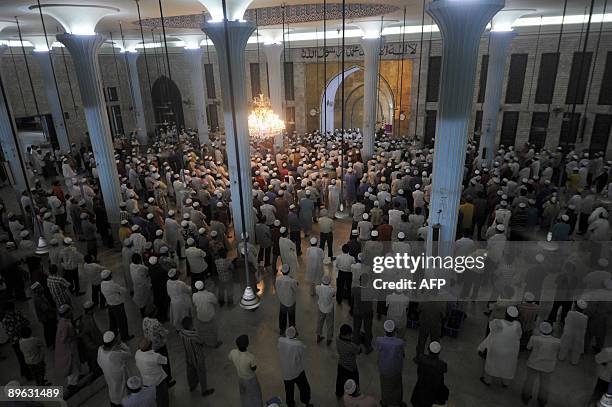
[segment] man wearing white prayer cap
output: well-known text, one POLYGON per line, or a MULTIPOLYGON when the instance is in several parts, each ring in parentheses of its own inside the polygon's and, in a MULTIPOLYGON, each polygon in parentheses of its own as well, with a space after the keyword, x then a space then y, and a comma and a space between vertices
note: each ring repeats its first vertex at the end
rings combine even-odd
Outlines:
POLYGON ((513 380, 516 372, 520 347, 520 340, 522 332, 520 322, 516 320, 518 316, 518 309, 514 306, 510 306, 506 308, 506 314, 504 319, 494 319, 489 322, 490 331, 487 337, 481 343, 478 347, 478 351, 481 353, 486 351, 486 356, 483 376, 480 379, 482 383, 488 386, 491 384, 492 377, 501 379, 503 385, 508 385, 509 381, 513 380))
POLYGON ((540 335, 532 335, 526 347, 531 352, 527 362, 527 374, 523 385, 521 399, 526 406, 532 397, 535 381, 539 382, 538 394, 537 398, 540 406, 545 406, 548 401, 549 389, 551 377, 555 369, 560 349, 560 339, 556 338, 552 336, 553 328, 549 322, 544 321, 540 323, 539 328, 540 335))
POLYGON ((285 332, 285 336, 280 336, 278 340, 278 347, 280 360, 281 372, 285 387, 285 399, 288 406, 295 407, 294 394, 294 386, 297 385, 300 393, 300 401, 307 407, 314 407, 310 402, 311 398, 311 390, 304 368, 304 354, 306 347, 297 337, 297 331, 294 326, 289 326, 285 332))
POLYGON ((376 338, 374 346, 378 353, 378 366, 380 381, 381 404, 397 406, 404 405, 403 398, 403 391, 402 372, 405 355, 404 353, 405 343, 402 339, 395 337, 395 323, 391 320, 386 320, 383 325, 386 336, 376 338))
POLYGON ((587 333, 588 322, 589 318, 586 314, 586 310, 589 308, 589 304, 583 299, 578 299, 574 305, 574 309, 568 312, 564 322, 564 327, 560 345, 559 360, 564 361, 569 355, 571 364, 577 365, 580 360, 581 355, 585 352, 585 338, 592 339, 587 333))
POLYGON ((448 397, 448 390, 444 384, 444 376, 447 371, 447 364, 439 358, 441 347, 440 343, 436 341, 432 341, 429 345, 429 354, 425 355, 419 355, 416 361, 418 365, 417 372, 417 380, 411 398, 411 402, 413 406, 430 406, 434 404, 442 403, 446 404, 448 397))
POLYGON ((127 341, 134 337, 129 335, 127 317, 125 311, 124 303, 126 299, 127 292, 126 288, 113 281, 111 270, 103 270, 101 273, 102 282, 101 283, 101 291, 105 298, 108 307, 109 323, 110 330, 116 333, 120 332, 122 341, 127 341))
POLYGON ((154 386, 142 387, 142 379, 138 376, 133 376, 128 379, 126 384, 128 391, 128 395, 122 400, 121 405, 124 407, 156 407, 156 389, 154 386))
POLYGON ((349 379, 344 383, 344 387, 343 405, 347 407, 378 407, 379 405, 378 401, 374 397, 366 395, 360 394, 360 390, 358 386, 354 379, 349 379))
POLYGON ((280 230, 281 235, 278 242, 280 253, 281 260, 282 264, 287 264, 291 268, 291 272, 294 273, 299 270, 297 254, 297 249, 295 244, 289 237, 287 232, 287 228, 283 226, 280 230))
POLYGON ((326 335, 327 340, 326 342, 328 346, 332 343, 334 328, 334 297, 336 294, 336 289, 330 286, 331 280, 330 275, 324 274, 321 279, 321 284, 316 287, 316 295, 318 299, 317 306, 318 304, 318 314, 316 331, 317 335, 317 343, 320 343, 324 339, 323 335, 323 326, 325 323, 327 328, 326 335))
POLYGON ((276 291, 279 301, 279 330, 281 334, 283 334, 287 325, 287 321, 289 321, 289 326, 295 326, 296 302, 298 283, 290 274, 292 268, 287 264, 283 264, 281 268, 281 275, 276 278, 275 285, 276 291))
POLYGON ((216 310, 218 306, 217 296, 208 289, 204 289, 206 285, 210 286, 212 282, 206 282, 198 280, 195 284, 196 291, 192 296, 192 301, 194 306, 195 312, 194 324, 199 336, 207 347, 216 348, 220 346, 222 342, 218 338, 218 328, 216 318, 216 310))
POLYGON ((110 402, 116 406, 121 405, 122 401, 127 394, 126 389, 126 384, 128 376, 128 365, 133 358, 129 347, 124 343, 118 340, 112 331, 106 331, 103 336, 103 345, 98 348, 97 362, 103 372, 108 390, 110 402))

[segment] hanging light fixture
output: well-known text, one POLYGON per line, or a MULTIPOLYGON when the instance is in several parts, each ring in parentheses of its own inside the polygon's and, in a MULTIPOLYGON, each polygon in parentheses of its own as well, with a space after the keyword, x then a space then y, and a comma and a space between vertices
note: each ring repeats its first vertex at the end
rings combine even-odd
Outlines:
POLYGON ((252 139, 260 142, 271 138, 285 131, 285 124, 272 109, 269 98, 261 94, 252 100, 252 111, 248 118, 249 134, 252 139))

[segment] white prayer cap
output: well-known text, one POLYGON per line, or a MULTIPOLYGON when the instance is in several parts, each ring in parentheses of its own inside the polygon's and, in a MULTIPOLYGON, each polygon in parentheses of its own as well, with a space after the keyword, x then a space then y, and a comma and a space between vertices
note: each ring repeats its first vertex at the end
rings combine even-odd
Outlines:
POLYGON ((345 394, 351 395, 355 392, 357 388, 357 384, 356 383, 353 379, 350 379, 346 381, 344 385, 344 390, 345 394))
POLYGON ((359 232, 357 231, 359 230, 353 229, 351 231, 351 236, 358 236, 359 232))
POLYGON ((175 215, 175 211, 173 210, 169 210, 167 216, 169 217, 173 217, 175 215))
POLYGON ((564 214, 561 216, 561 220, 565 222, 568 222, 569 220, 569 216, 565 214, 564 214))
POLYGON ((50 245, 55 246, 57 246, 59 242, 58 241, 58 240, 54 238, 55 239, 51 239, 50 243, 49 241, 50 245))
POLYGON ((149 263, 152 265, 154 265, 158 263, 158 258, 155 256, 151 256, 149 259, 149 263))
POLYGON ((264 202, 268 202, 269 201, 269 197, 268 196, 264 196, 263 201, 264 202))
POLYGON ((65 238, 64 238, 63 242, 65 245, 69 245, 73 243, 73 242, 72 238, 68 237, 67 237, 65 238))
POLYGON ((520 202, 519 205, 520 208, 526 208, 526 206, 527 206, 525 202, 520 202))
POLYGON ((162 229, 158 229, 155 234, 157 235, 155 236, 159 236, 158 237, 163 235, 163 231, 162 229))
POLYGON ((395 328, 395 324, 393 320, 386 320, 383 325, 385 332, 389 333, 394 332, 395 328))
POLYGON ((201 291, 202 290, 204 289, 204 283, 202 281, 198 280, 197 282, 196 280, 195 287, 196 289, 201 291))
POLYGON ((525 292, 524 297, 524 301, 528 302, 532 302, 535 301, 535 295, 533 293, 529 292, 525 292))
POLYGON ((182 217, 184 217, 182 218, 186 220, 190 219, 190 214, 188 213, 184 213, 182 217))
POLYGON ((587 308, 588 304, 584 299, 579 299, 576 303, 578 308, 581 310, 585 310, 587 308))
POLYGON ((545 259, 545 257, 542 253, 538 253, 535 257, 535 260, 539 263, 543 263, 545 259))
POLYGON ((112 272, 110 270, 106 269, 105 269, 101 271, 100 276, 102 279, 106 279, 111 276, 112 272))
POLYGON ((188 227, 189 224, 188 224, 187 220, 182 220, 180 224, 182 228, 188 227))
POLYGON ((371 236, 374 237, 378 237, 378 235, 379 235, 377 230, 373 230, 372 232, 371 230, 371 236))
POLYGON ((357 257, 359 261, 363 261, 364 257, 364 254, 361 252, 359 252, 357 257))
POLYGON ((154 218, 154 215, 152 213, 148 213, 146 217, 150 220, 154 218))
POLYGON ((598 266, 603 267, 601 268, 605 269, 607 268, 609 264, 608 260, 604 258, 600 258, 598 261, 598 266))
POLYGON ((193 200, 189 198, 190 199, 186 199, 185 203, 187 204, 185 205, 191 205, 193 202, 193 200))
POLYGON ((415 187, 416 190, 420 189, 420 184, 416 184, 415 187))
POLYGON ((312 237, 310 240, 310 244, 314 246, 315 245, 316 245, 318 241, 316 237, 312 237))
POLYGON ((218 236, 218 232, 216 230, 212 230, 214 231, 211 231, 210 236, 213 237, 213 238, 218 236))
POLYGON ((167 245, 166 247, 165 245, 161 247, 160 248, 159 250, 160 254, 164 254, 168 253, 169 249, 167 245))
POLYGON ((432 341, 429 346, 429 349, 430 353, 435 354, 436 354, 440 353, 441 349, 441 345, 440 343, 436 341, 432 341))
POLYGON ((83 304, 83 308, 86 310, 93 308, 95 304, 90 299, 83 304))
POLYGON ((297 336, 297 332, 295 327, 291 326, 287 328, 285 332, 285 336, 290 339, 292 339, 296 337, 297 336))
POLYGON ((505 230, 505 226, 503 224, 500 224, 496 225, 496 230, 500 232, 504 232, 505 230))
POLYGON ((188 238, 186 243, 190 246, 195 244, 195 240, 194 239, 190 237, 191 238, 188 238))
POLYGON ((369 215, 366 213, 364 213, 362 217, 363 217, 364 220, 368 220, 369 219, 369 215))
POLYGON ((140 377, 136 376, 131 376, 127 381, 127 385, 128 389, 133 390, 137 390, 141 388, 142 386, 142 381, 140 377))
POLYGON ((71 308, 70 305, 66 304, 61 304, 57 310, 60 314, 61 315, 65 314, 66 312, 70 311, 71 308))
POLYGON ((24 230, 20 232, 19 235, 22 238, 29 236, 29 234, 30 234, 28 230, 24 230))
POLYGON ((177 270, 174 268, 173 268, 169 270, 167 274, 169 278, 172 278, 176 276, 177 274, 177 270))
POLYGON ((311 191, 310 190, 306 190, 305 194, 307 195, 311 195, 311 191))
POLYGON ((280 228, 280 232, 281 234, 285 234, 287 232, 287 228, 283 226, 283 227, 280 228))
POLYGON ((103 342, 106 344, 108 344, 114 341, 115 337, 115 336, 114 332, 110 331, 106 331, 103 335, 103 342))
POLYGON ((403 189, 399 189, 398 192, 399 195, 403 195, 404 194, 404 190, 403 189))
POLYGON ((46 212, 43 216, 43 219, 50 219, 51 217, 52 216, 50 212, 46 212))
POLYGON ((121 220, 120 224, 123 226, 128 225, 128 221, 126 219, 122 219, 124 220, 121 220))
POLYGON ((552 325, 548 322, 545 321, 539 324, 539 330, 543 335, 547 335, 551 334, 553 329, 552 325))
POLYGON ((147 199, 148 203, 154 203, 154 198, 151 197, 147 199))
POLYGON ((509 316, 513 318, 517 318, 519 314, 518 311, 518 309, 514 306, 510 306, 506 308, 506 312, 509 316))
POLYGON ((291 270, 289 265, 288 264, 284 264, 281 266, 281 270, 282 274, 288 274, 290 271, 291 270))
POLYGON ((403 232, 399 232, 397 236, 398 239, 401 240, 405 239, 405 233, 403 232))
POLYGON ((223 207, 223 202, 219 202, 221 201, 217 202, 216 206, 219 208, 223 207))
POLYGON ((281 224, 280 220, 276 219, 275 221, 274 219, 273 225, 277 227, 281 225, 281 224))

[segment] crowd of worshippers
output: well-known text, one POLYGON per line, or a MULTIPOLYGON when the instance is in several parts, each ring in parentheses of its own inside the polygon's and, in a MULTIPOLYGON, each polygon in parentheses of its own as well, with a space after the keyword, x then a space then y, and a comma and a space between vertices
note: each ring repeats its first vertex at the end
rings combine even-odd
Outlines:
MULTIPOLYGON (((207 383, 205 354, 221 346, 216 315, 218 307, 235 304, 234 285, 255 287, 264 276, 272 279, 279 302, 278 348, 287 406, 294 407, 294 388, 297 384, 302 404, 311 405, 311 388, 304 367, 305 348, 296 329, 297 278, 302 272, 310 294, 317 297, 316 341, 330 346, 335 339, 338 356, 336 395, 347 406, 405 406, 402 377, 406 345, 404 338, 408 324, 418 320, 418 338, 414 359, 418 376, 410 401, 414 407, 444 405, 453 398, 444 381, 447 365, 440 357, 442 328, 450 313, 446 301, 413 303, 404 291, 391 292, 381 301, 371 301, 365 294, 370 284, 372 259, 388 252, 422 252, 427 230, 434 150, 420 149, 413 141, 379 137, 375 158, 362 160, 361 136, 358 132, 296 135, 280 151, 269 145, 252 145, 253 208, 243 208, 244 215, 255 218, 255 237, 234 235, 225 140, 217 139, 209 146, 200 147, 195 133, 168 128, 150 148, 141 148, 135 140, 115 140, 116 162, 121 184, 120 227, 114 236, 109 224, 91 150, 73 148, 61 161, 62 180, 53 180, 50 190, 38 178, 21 197, 22 214, 8 213, 2 204, 1 226, 8 239, 1 254, 5 301, 2 324, 19 363, 21 377, 40 385, 46 384, 45 349, 53 347, 57 374, 66 378, 68 391, 76 391, 84 376, 81 362, 87 362, 89 375, 105 375, 111 405, 169 405, 168 389, 174 385, 166 343, 171 332, 179 334, 184 348, 190 391, 199 387, 203 396, 214 393, 207 383), (369 354, 376 349, 380 378, 380 398, 360 394, 357 361, 359 353, 369 354), (131 298, 141 315, 143 335, 134 356, 126 344, 132 338, 124 304, 131 298), (99 242, 113 248, 115 240, 121 243, 123 282, 98 257, 99 242), (33 336, 30 322, 16 309, 14 301, 28 300, 31 294, 36 316, 43 329, 43 339, 33 336), (350 305, 351 324, 342 324, 337 338, 334 332, 334 309, 345 302, 350 305), (39 233, 50 243, 48 263, 34 253, 39 233), (110 324, 103 334, 94 317, 96 309, 107 309, 110 324), (348 214, 351 236, 338 236, 334 224, 348 214), (373 315, 383 320, 384 335, 373 340, 373 315), (74 315, 77 298, 90 291, 81 316, 74 315), (141 376, 128 377, 127 365, 134 359, 141 376), (334 252, 334 239, 344 241, 340 253, 334 252), (333 262, 333 275, 325 271, 324 264, 333 262)), ((518 149, 501 147, 489 168, 478 163, 476 145, 468 145, 457 231, 458 247, 483 238, 499 247, 507 241, 543 239, 562 242, 574 238, 598 243, 610 241, 608 211, 612 193, 610 162, 604 162, 601 154, 540 150, 528 145, 518 149)), ((557 359, 579 363, 583 353, 594 350, 599 368, 593 401, 607 392, 611 374, 612 349, 604 348, 612 286, 607 253, 600 253, 587 277, 590 291, 579 298, 554 300, 552 309, 543 309, 537 288, 517 302, 504 283, 503 267, 511 256, 498 248, 499 256, 489 261, 500 268, 486 312, 490 321, 478 352, 485 360, 481 381, 489 387, 499 380, 504 387, 515 377, 520 349, 531 351, 521 400, 527 405, 539 378, 538 403, 545 405, 557 359), (561 326, 561 337, 555 339, 553 326, 561 326)), ((263 400, 247 335, 241 335, 229 356, 239 374, 241 406, 262 406, 263 400)), ((567 266, 557 279, 559 290, 570 290, 578 274, 567 266)), ((476 295, 479 283, 471 284, 472 295, 476 295)))

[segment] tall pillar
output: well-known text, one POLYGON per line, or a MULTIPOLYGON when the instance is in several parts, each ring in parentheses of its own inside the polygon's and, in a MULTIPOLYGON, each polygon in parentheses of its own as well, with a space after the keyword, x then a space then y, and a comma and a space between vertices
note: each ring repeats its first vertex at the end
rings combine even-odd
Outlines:
POLYGON ((439 223, 439 255, 452 255, 456 231, 468 134, 468 123, 472 107, 477 56, 481 36, 488 22, 504 5, 504 0, 438 0, 427 4, 427 12, 437 24, 441 32, 443 45, 441 74, 433 165, 433 173, 427 250, 431 254, 433 233, 432 226, 439 223))
POLYGON ((253 23, 236 20, 223 22, 204 22, 202 29, 214 43, 220 68, 220 82, 223 98, 224 120, 227 143, 227 153, 230 178, 230 185, 232 200, 232 211, 234 219, 234 225, 238 238, 246 229, 250 237, 254 237, 254 224, 250 152, 248 124, 248 109, 246 89, 245 56, 245 49, 248 39, 255 29, 253 23), (227 24, 227 42, 226 39, 225 24, 227 24), (235 110, 235 122, 231 111, 235 110), (243 211, 245 227, 243 229, 243 211))
POLYGON ((148 139, 147 125, 145 116, 138 70, 138 65, 137 63, 139 55, 136 51, 126 51, 129 70, 130 81, 132 85, 133 105, 133 109, 137 130, 137 136, 141 145, 145 146, 149 144, 148 139))
POLYGON ((191 83, 195 101, 195 113, 199 139, 201 144, 210 144, 208 123, 206 107, 206 87, 203 79, 202 58, 203 50, 199 48, 186 48, 184 50, 190 61, 191 83))
POLYGON ((495 145, 497 132, 499 112, 501 104, 502 89, 507 50, 512 40, 517 34, 513 31, 502 31, 498 32, 492 31, 489 38, 489 57, 487 73, 487 79, 484 102, 482 106, 483 115, 482 118, 482 132, 479 147, 480 166, 490 167, 492 159, 495 155, 495 145))
MULTIPOLYGON (((8 93, 4 79, 0 74, 1 89, 0 100, 0 143, 5 159, 8 164, 11 171, 15 189, 18 196, 25 190, 27 186, 25 176, 20 165, 19 156, 20 152, 19 148, 16 144, 12 133, 16 131, 16 126, 14 120, 12 111, 8 97, 8 93)), ((4 54, 8 48, 5 44, 0 47, 0 55, 4 54)))
MULTIPOLYGON (((283 73, 282 73, 280 56, 283 50, 283 46, 280 43, 264 44, 264 51, 266 56, 269 85, 270 102, 273 111, 281 118, 285 117, 283 110, 282 83, 283 73)), ((258 95, 253 95, 254 97, 258 95)))
POLYGON ((364 52, 364 98, 362 134, 363 140, 363 155, 366 159, 370 159, 374 154, 377 111, 377 98, 381 37, 372 38, 366 37, 361 40, 362 48, 364 52))
POLYGON ((109 222, 115 231, 118 227, 119 221, 119 204, 121 199, 119 179, 114 154, 114 150, 108 118, 106 112, 101 84, 98 60, 98 51, 105 39, 102 35, 77 35, 65 33, 57 36, 57 40, 66 46, 72 57, 74 65, 87 125, 98 172, 102 192, 109 222))
POLYGON ((59 146, 62 152, 70 152, 70 142, 64 120, 64 114, 56 85, 51 61, 49 51, 39 51, 35 50, 33 53, 34 58, 38 61, 42 74, 44 88, 48 103, 50 109, 59 146))

